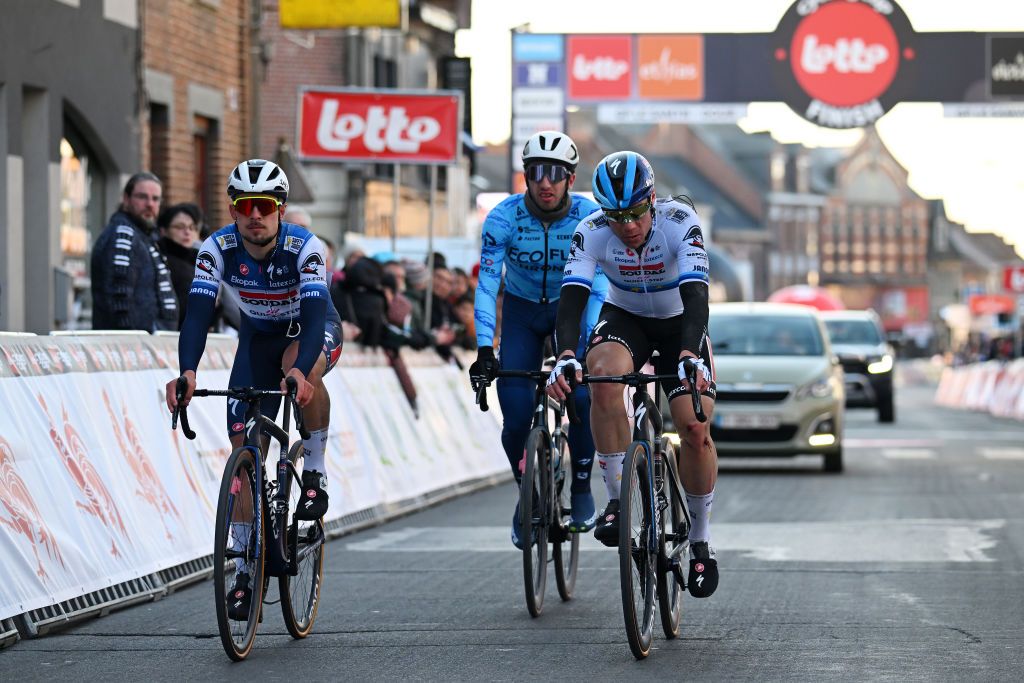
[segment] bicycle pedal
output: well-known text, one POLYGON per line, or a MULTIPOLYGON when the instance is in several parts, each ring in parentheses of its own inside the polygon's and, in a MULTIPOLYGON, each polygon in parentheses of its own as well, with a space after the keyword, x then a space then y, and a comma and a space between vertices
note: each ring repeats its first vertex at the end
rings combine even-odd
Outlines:
POLYGON ((680 585, 684 588, 686 587, 686 580, 682 570, 681 563, 677 560, 672 560, 670 563, 670 570, 680 585))

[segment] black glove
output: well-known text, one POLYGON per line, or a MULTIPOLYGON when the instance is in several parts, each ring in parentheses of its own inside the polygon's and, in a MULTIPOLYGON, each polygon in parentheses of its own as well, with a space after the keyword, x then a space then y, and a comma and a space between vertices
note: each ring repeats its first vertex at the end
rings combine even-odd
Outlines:
POLYGON ((499 364, 493 353, 493 347, 489 346, 483 346, 478 349, 478 353, 476 361, 472 363, 469 369, 469 374, 473 390, 477 391, 483 386, 488 386, 495 378, 499 369, 499 364))

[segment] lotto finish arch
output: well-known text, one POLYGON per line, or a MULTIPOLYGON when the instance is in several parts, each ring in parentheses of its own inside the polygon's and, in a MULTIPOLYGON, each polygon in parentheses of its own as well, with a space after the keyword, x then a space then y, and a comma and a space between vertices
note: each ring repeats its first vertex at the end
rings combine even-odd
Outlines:
MULTIPOLYGON (((783 102, 810 122, 829 128, 854 128, 872 124, 898 102, 942 102, 948 116, 1024 116, 1024 34, 968 32, 917 32, 903 9, 894 0, 798 0, 783 14, 774 32, 766 34, 660 34, 602 35, 512 33, 512 150, 518 150, 537 129, 564 129, 566 106, 593 106, 601 123, 731 123, 743 116, 750 102, 783 102)), ((509 162, 517 172, 521 163, 513 153, 509 162)))

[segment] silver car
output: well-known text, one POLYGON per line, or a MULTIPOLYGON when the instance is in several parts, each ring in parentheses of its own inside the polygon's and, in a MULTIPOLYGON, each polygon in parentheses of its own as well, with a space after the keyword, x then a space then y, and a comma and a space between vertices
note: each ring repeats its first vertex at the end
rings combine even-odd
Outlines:
POLYGON ((806 306, 762 303, 711 304, 709 327, 718 392, 711 432, 720 455, 787 456, 809 453, 823 455, 825 472, 842 471, 842 437, 845 401, 843 371, 832 351, 827 333, 817 311, 806 306))

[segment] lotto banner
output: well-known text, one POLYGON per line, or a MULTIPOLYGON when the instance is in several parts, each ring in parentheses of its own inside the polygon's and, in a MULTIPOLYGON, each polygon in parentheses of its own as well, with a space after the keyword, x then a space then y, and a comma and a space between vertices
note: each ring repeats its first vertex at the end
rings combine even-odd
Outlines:
MULTIPOLYGON (((179 431, 172 432, 163 398, 164 384, 175 376, 176 338, 143 336, 93 337, 0 337, 0 551, 3 557, 4 581, 0 582, 0 619, 57 603, 210 554, 213 549, 213 522, 223 467, 229 454, 223 398, 195 399, 188 414, 198 439, 189 442, 179 431)), ((331 509, 328 519, 404 500, 459 483, 508 471, 495 414, 477 410, 465 374, 428 352, 409 354, 408 366, 419 391, 420 415, 417 419, 384 356, 346 348, 341 364, 325 379, 333 401, 327 460, 331 509)), ((201 387, 226 387, 235 346, 233 340, 211 340, 198 375, 201 387)))

